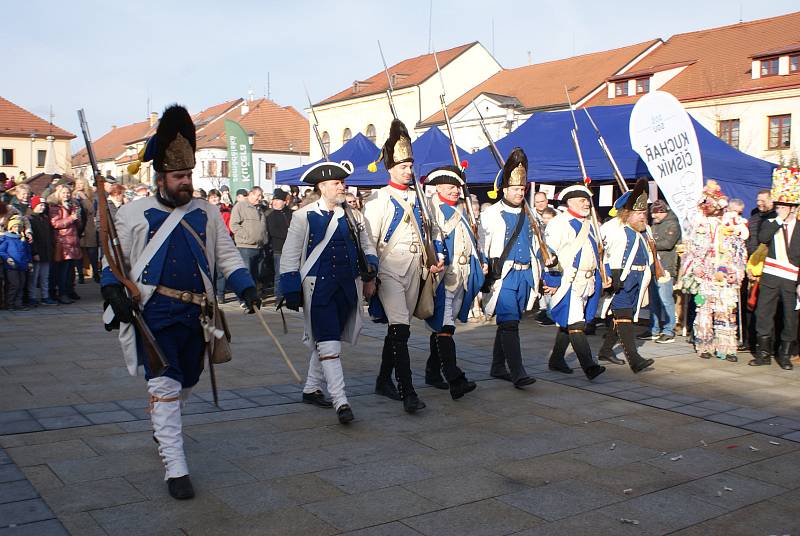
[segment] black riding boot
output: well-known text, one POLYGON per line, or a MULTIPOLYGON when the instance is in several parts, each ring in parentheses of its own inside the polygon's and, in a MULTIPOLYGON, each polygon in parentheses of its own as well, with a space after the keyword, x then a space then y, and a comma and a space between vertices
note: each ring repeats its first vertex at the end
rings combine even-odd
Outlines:
POLYGON ((521 387, 534 383, 535 379, 528 376, 523 364, 521 352, 519 333, 519 321, 508 321, 500 324, 500 341, 502 354, 510 370, 510 376, 515 387, 521 387))
POLYGON ((772 336, 767 336, 757 336, 756 340, 757 344, 755 358, 748 362, 748 365, 753 366, 767 366, 771 364, 773 348, 772 336))
POLYGON ((793 366, 791 362, 792 348, 792 342, 782 341, 779 350, 778 354, 776 356, 776 361, 780 367, 784 370, 792 370, 793 366))
POLYGON ((404 410, 409 413, 413 413, 420 409, 424 408, 425 404, 419 398, 413 386, 410 364, 410 357, 408 347, 408 340, 410 336, 410 326, 403 324, 394 324, 389 326, 389 336, 391 352, 394 361, 398 392, 403 402, 404 410))
POLYGON ((581 366, 588 379, 591 380, 603 373, 606 369, 595 362, 592 356, 591 349, 584 331, 585 325, 582 321, 578 323, 570 324, 568 327, 569 340, 577 356, 581 366))
POLYGON ((394 360, 392 354, 392 343, 389 335, 387 335, 384 340, 379 374, 376 380, 375 393, 389 398, 393 400, 402 400, 391 378, 394 365, 394 360))
POLYGON ((442 373, 447 380, 451 396, 455 400, 462 397, 476 388, 476 384, 468 380, 463 372, 457 365, 457 359, 456 346, 453 337, 455 326, 443 326, 441 333, 437 335, 435 343, 441 363, 442 373))
POLYGON ((448 385, 442 376, 441 369, 443 365, 437 343, 437 334, 433 332, 430 336, 430 352, 429 357, 426 363, 425 374, 425 383, 439 389, 448 389, 448 385))
POLYGON ((565 360, 566 351, 570 343, 570 337, 567 329, 560 327, 557 333, 554 346, 549 361, 549 369, 552 370, 572 375, 573 371, 568 365, 565 360))
POLYGON ((613 326, 607 330, 604 336, 603 343, 598 353, 598 360, 615 364, 625 364, 624 360, 617 357, 616 356, 613 349, 616 344, 620 339, 616 330, 613 326))
POLYGON ((636 346, 634 328, 631 312, 627 312, 615 311, 615 328, 617 332, 630 367, 634 373, 638 373, 654 364, 654 360, 641 357, 638 353, 636 346))
POLYGON ((502 379, 507 381, 511 381, 511 376, 506 366, 501 343, 501 327, 498 325, 496 332, 493 348, 493 354, 492 363, 490 369, 490 376, 498 379, 502 379))

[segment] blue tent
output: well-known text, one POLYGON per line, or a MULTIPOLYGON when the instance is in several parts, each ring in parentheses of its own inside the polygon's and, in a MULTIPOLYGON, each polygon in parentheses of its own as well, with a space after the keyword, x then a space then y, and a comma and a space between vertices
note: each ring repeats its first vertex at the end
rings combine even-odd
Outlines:
MULTIPOLYGON (((453 164, 450 148, 450 140, 438 127, 431 127, 412 143, 412 149, 414 157, 414 169, 417 176, 422 177, 436 167, 453 164)), ((347 180, 347 184, 356 186, 379 185, 385 184, 388 179, 388 174, 382 162, 378 164, 378 171, 374 173, 369 172, 365 167, 357 168, 347 180)), ((463 160, 469 153, 458 147, 459 157, 463 160)), ((376 153, 370 161, 378 157, 376 153)))
MULTIPOLYGON (((539 182, 576 182, 580 174, 571 136, 573 121, 570 111, 537 113, 511 133, 496 143, 501 153, 506 156, 515 146, 523 147, 529 159, 529 180, 539 182)), ((771 187, 771 175, 775 164, 745 154, 733 148, 692 119, 701 151, 704 177, 717 179, 728 198, 739 197, 751 206, 759 189, 771 187)), ((625 179, 649 176, 647 166, 631 148, 629 134, 629 122, 633 105, 590 107, 589 112, 601 131, 625 179)), ((579 130, 579 140, 587 172, 591 179, 604 181, 613 180, 613 172, 598 143, 596 135, 584 111, 580 109, 575 112, 579 130)), ((490 183, 499 171, 488 147, 469 156, 468 179, 470 183, 490 183)))
MULTIPOLYGON (((361 133, 359 133, 350 140, 339 149, 330 154, 331 161, 338 162, 345 160, 349 161, 353 164, 357 171, 360 169, 366 173, 366 166, 377 158, 380 149, 361 133)), ((322 161, 321 159, 315 162, 295 168, 276 172, 276 183, 282 185, 301 185, 300 179, 304 172, 313 165, 322 161)), ((348 179, 348 184, 356 186, 361 185, 348 179)))

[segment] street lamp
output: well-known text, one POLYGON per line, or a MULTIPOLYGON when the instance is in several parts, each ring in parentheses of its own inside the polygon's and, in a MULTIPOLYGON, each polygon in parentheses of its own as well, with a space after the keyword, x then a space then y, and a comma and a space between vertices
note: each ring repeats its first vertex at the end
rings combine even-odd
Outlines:
MULTIPOLYGON (((250 164, 252 167, 253 159, 252 161, 256 132, 254 131, 249 131, 248 134, 248 142, 250 147, 251 155, 251 159, 250 164)), ((260 171, 259 169, 259 181, 258 185, 260 186, 261 182, 260 171)), ((252 177, 252 172, 253 170, 251 168, 251 175, 252 177)))

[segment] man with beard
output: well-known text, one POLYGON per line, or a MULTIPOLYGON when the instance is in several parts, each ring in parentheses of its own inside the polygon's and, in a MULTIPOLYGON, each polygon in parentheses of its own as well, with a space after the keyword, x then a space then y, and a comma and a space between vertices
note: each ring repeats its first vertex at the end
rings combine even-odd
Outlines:
POLYGON ((459 200, 465 178, 462 170, 452 165, 435 168, 427 176, 426 184, 436 187, 436 196, 433 201, 433 215, 440 230, 445 267, 443 279, 436 291, 434 302, 434 315, 425 321, 432 332, 430 336, 430 355, 426 365, 425 378, 426 383, 435 387, 449 390, 453 400, 459 399, 476 388, 475 382, 469 381, 463 371, 457 366, 456 349, 454 338, 456 318, 463 322, 467 321, 470 308, 483 283, 482 256, 476 247, 476 240, 466 216, 464 202, 459 200))
MULTIPOLYGON (((376 382, 375 393, 396 400, 402 400, 405 412, 412 413, 425 407, 413 387, 408 346, 411 319, 418 301, 421 275, 428 265, 423 241, 430 239, 425 235, 419 203, 426 202, 422 193, 409 188, 413 180, 413 157, 409 133, 401 120, 394 119, 378 160, 382 159, 389 174, 389 185, 373 192, 365 204, 364 213, 368 233, 376 246, 379 258, 379 287, 370 304, 370 314, 374 321, 388 323, 388 332, 384 342, 380 370, 376 382), (400 392, 391 381, 391 373, 394 368, 400 392)), ((445 267, 441 260, 430 268, 430 272, 439 274, 445 267)), ((375 171, 374 162, 369 168, 375 171)))
POLYGON ((602 230, 606 244, 605 255, 606 268, 612 279, 612 297, 604 304, 603 317, 610 309, 614 322, 614 328, 607 332, 598 355, 601 360, 605 359, 611 362, 620 362, 613 354, 613 348, 617 341, 621 341, 624 353, 633 372, 638 373, 655 363, 652 359, 645 359, 638 354, 635 340, 634 323, 638 321, 640 310, 646 300, 653 262, 652 256, 645 238, 648 203, 648 185, 646 179, 640 179, 632 190, 623 194, 622 199, 615 203, 615 208, 619 207, 618 221, 614 224, 607 223, 602 230))
MULTIPOLYGON (((481 216, 481 250, 490 263, 486 280, 482 288, 484 305, 487 316, 495 316, 497 327, 490 373, 492 377, 512 382, 517 389, 535 383, 535 378, 528 376, 522 361, 519 332, 519 323, 524 312, 531 309, 537 297, 537 289, 541 271, 536 256, 539 246, 523 209, 527 184, 528 159, 522 149, 514 147, 498 176, 501 180, 503 198, 485 210, 481 216)), ((497 177, 494 188, 490 195, 497 197, 497 177)))
POLYGON ((177 499, 190 499, 194 493, 183 448, 181 406, 199 380, 203 367, 203 353, 216 334, 209 316, 215 295, 212 282, 215 269, 221 272, 252 313, 260 304, 253 281, 228 233, 216 207, 200 199, 193 199, 192 170, 195 166, 196 137, 194 123, 185 108, 175 104, 164 111, 155 135, 147 141, 143 161, 153 161, 157 194, 120 207, 114 219, 129 279, 136 284, 141 294, 137 307, 168 362, 166 369, 159 377, 150 368, 131 324, 134 305, 105 258, 101 281, 103 297, 110 306, 103 318, 108 329, 120 329, 120 337, 128 371, 135 376, 139 365, 143 365, 150 399, 150 412, 154 438, 166 469, 165 479, 171 496, 177 499))
POLYGON ((573 370, 565 362, 565 352, 570 343, 586 376, 591 380, 604 372, 605 368, 595 363, 585 332, 586 324, 594 318, 603 286, 599 271, 600 263, 597 238, 589 218, 591 209, 591 191, 582 184, 569 186, 561 192, 560 200, 568 209, 556 216, 547 226, 545 234, 547 245, 557 254, 561 271, 546 271, 544 275, 545 293, 551 294, 550 313, 559 328, 549 363, 550 370, 571 374, 573 370))
POLYGON ((301 176, 302 181, 312 185, 320 197, 318 201, 305 205, 296 212, 289 227, 280 262, 280 285, 287 307, 294 310, 303 307, 305 320, 304 342, 311 350, 308 374, 302 396, 303 402, 326 408, 334 407, 340 423, 345 424, 353 420, 354 416, 345 394, 345 386, 341 361, 341 340, 355 344, 362 326, 361 315, 362 298, 371 298, 375 291, 375 276, 379 264, 375 249, 364 229, 362 216, 345 206, 345 179, 352 173, 353 167, 349 161, 340 163, 322 162, 311 167, 301 176), (359 247, 363 247, 363 252, 370 269, 361 275, 358 264, 359 247), (326 384, 333 401, 325 400, 321 387, 326 384))

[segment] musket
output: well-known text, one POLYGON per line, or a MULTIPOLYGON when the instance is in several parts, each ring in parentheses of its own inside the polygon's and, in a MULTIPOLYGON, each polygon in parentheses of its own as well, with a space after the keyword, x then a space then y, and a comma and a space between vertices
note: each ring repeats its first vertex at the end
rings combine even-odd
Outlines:
MULTIPOLYGON (((425 236, 423 238, 423 247, 425 251, 426 262, 428 268, 438 265, 438 257, 433 240, 433 234, 435 222, 428 207, 424 191, 417 176, 412 169, 412 175, 422 223, 423 232, 425 236)), ((398 118, 393 99, 393 83, 379 40, 378 45, 388 84, 387 95, 390 108, 394 120, 398 118)))
MULTIPOLYGON (((450 149, 454 164, 461 172, 464 176, 465 167, 459 158, 457 145, 455 141, 454 134, 447 107, 446 100, 446 92, 444 82, 436 52, 434 50, 433 54, 441 86, 440 102, 450 142, 450 149)), ((471 197, 465 175, 462 186, 462 192, 464 196, 467 210, 467 214, 470 226, 473 232, 473 237, 477 242, 478 232, 478 224, 471 197)))
MULTIPOLYGON (((547 268, 552 268, 558 264, 558 260, 557 255, 551 253, 545 242, 541 228, 526 199, 523 199, 522 207, 525 212, 532 230, 538 241, 540 252, 542 256, 542 261, 547 268)), ((482 131, 489 144, 490 150, 501 172, 505 165, 505 161, 495 143, 485 124, 484 118, 474 101, 472 101, 479 118, 479 123, 482 131)))
MULTIPOLYGON (((596 212, 594 205, 590 200, 589 206, 590 210, 591 223, 594 229, 598 251, 598 266, 602 282, 604 287, 610 286, 611 282, 605 267, 604 256, 604 245, 596 212)), ((573 121, 574 126, 571 132, 574 147, 577 156, 582 177, 584 184, 588 187, 590 180, 587 174, 579 143, 578 134, 578 126, 570 96, 566 86, 564 87, 573 121)))
MULTIPOLYGON (((362 281, 369 281, 375 278, 376 274, 373 268, 368 262, 361 241, 360 232, 363 227, 358 225, 350 207, 345 200, 341 205, 345 214, 345 218, 351 238, 356 246, 357 254, 357 263, 362 281)), ((315 134, 325 162, 330 162, 330 156, 324 145, 323 141, 318 128, 318 120, 309 94, 307 88, 304 86, 311 114, 313 119, 312 128, 315 134)))
POLYGON ((105 181, 99 170, 93 149, 84 110, 77 111, 87 153, 96 183, 100 224, 100 235, 101 243, 110 270, 127 291, 133 305, 132 310, 133 325, 140 339, 150 372, 154 376, 162 375, 168 364, 162 351, 142 316, 140 309, 140 292, 137 286, 128 276, 125 260, 115 225, 110 213, 105 186, 105 181))
MULTIPOLYGON (((613 171, 616 182, 622 193, 626 193, 629 189, 619 168, 607 144, 598 127, 589 113, 588 109, 584 108, 586 114, 597 135, 598 143, 603 151, 613 171)), ((661 281, 669 276, 663 266, 658 256, 654 238, 649 228, 646 228, 646 240, 649 248, 654 259, 655 274, 658 281, 661 281)))

